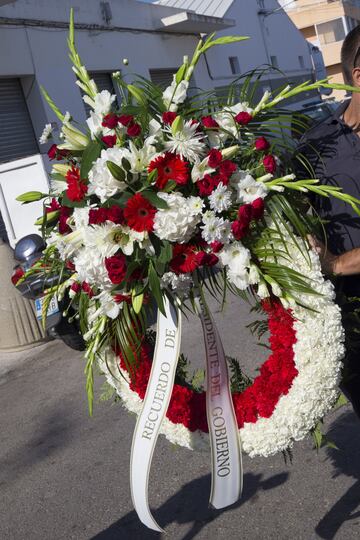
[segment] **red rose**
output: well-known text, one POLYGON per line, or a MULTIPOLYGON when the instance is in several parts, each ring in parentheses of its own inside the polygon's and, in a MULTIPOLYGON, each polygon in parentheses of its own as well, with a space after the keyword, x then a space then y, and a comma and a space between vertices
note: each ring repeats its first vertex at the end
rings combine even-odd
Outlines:
POLYGON ((66 268, 72 271, 75 271, 75 266, 73 262, 69 260, 67 260, 65 264, 66 268))
POLYGON ((105 115, 102 122, 102 126, 111 129, 115 129, 119 121, 119 120, 118 116, 113 113, 108 113, 110 114, 105 115))
POLYGON ((201 118, 201 121, 204 127, 211 129, 218 128, 219 126, 219 125, 215 119, 214 119, 210 116, 206 116, 201 118))
POLYGON ((82 285, 82 289, 91 299, 94 295, 94 293, 91 286, 86 282, 83 282, 82 285))
POLYGON ((124 216, 127 223, 130 227, 138 232, 142 232, 146 231, 150 232, 153 230, 154 218, 156 212, 156 208, 152 206, 150 202, 139 193, 137 193, 130 198, 127 202, 124 211, 124 216))
POLYGON ((245 226, 248 226, 253 217, 253 212, 252 205, 250 204, 245 204, 239 208, 238 213, 238 218, 241 223, 245 226))
POLYGON ((49 149, 47 153, 48 156, 50 160, 52 160, 56 158, 57 152, 57 145, 55 144, 53 144, 49 149))
POLYGON ((244 225, 241 221, 237 220, 233 222, 231 226, 232 232, 236 240, 240 240, 246 236, 249 230, 249 225, 244 225))
POLYGON ((220 181, 220 179, 215 177, 211 177, 210 175, 206 174, 203 179, 197 182, 196 185, 199 191, 200 196, 204 197, 210 195, 218 185, 220 181))
POLYGON ((62 206, 60 210, 59 223, 59 233, 62 234, 66 234, 72 231, 71 230, 71 229, 67 223, 67 220, 71 214, 72 211, 71 208, 62 206))
POLYGON ((23 271, 21 267, 17 267, 11 277, 12 284, 16 286, 16 285, 20 279, 24 276, 25 272, 23 271))
POLYGON ((141 127, 138 123, 132 122, 128 125, 127 131, 127 135, 131 137, 137 137, 141 132, 141 127))
POLYGON ((263 217, 264 211, 264 202, 262 198, 258 198, 254 201, 253 201, 251 205, 252 209, 252 215, 254 219, 260 219, 263 217))
POLYGON ((220 151, 216 149, 213 149, 209 152, 208 157, 208 163, 211 168, 216 168, 221 164, 223 157, 222 159, 222 155, 220 151))
POLYGON ((102 142, 110 148, 114 147, 116 143, 117 139, 116 135, 109 135, 101 137, 102 142))
POLYGON ((84 197, 87 192, 88 188, 85 182, 80 179, 80 170, 73 165, 68 171, 66 175, 67 184, 67 188, 66 193, 69 199, 72 201, 80 202, 84 197))
POLYGON ((134 117, 131 115, 122 115, 118 117, 118 122, 122 124, 122 125, 126 127, 127 126, 133 122, 134 117))
POLYGON ((201 251, 196 254, 196 260, 198 264, 198 266, 213 266, 217 264, 219 260, 219 258, 213 253, 208 253, 201 251))
POLYGON ((277 167, 275 158, 271 155, 268 155, 263 158, 263 164, 265 169, 267 173, 274 174, 276 170, 277 167))
POLYGON ((255 147, 257 151, 266 151, 270 148, 270 144, 265 137, 261 137, 255 140, 255 147))
POLYGON ((105 259, 105 266, 109 276, 110 281, 114 284, 120 284, 124 279, 126 275, 126 269, 127 271, 126 262, 126 258, 123 254, 119 254, 105 259))
POLYGON ((175 112, 167 111, 169 112, 164 112, 162 115, 162 119, 163 123, 171 126, 177 116, 177 113, 175 112))
POLYGON ((250 123, 253 118, 253 116, 247 112, 240 112, 235 116, 235 120, 238 124, 242 125, 246 125, 250 123))

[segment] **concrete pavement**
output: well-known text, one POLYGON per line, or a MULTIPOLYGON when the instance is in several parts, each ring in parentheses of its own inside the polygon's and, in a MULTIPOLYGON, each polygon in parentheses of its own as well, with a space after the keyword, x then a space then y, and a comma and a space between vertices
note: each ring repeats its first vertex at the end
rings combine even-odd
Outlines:
MULTIPOLYGON (((132 508, 128 479, 130 444, 135 419, 118 404, 100 403, 95 406, 93 419, 88 417, 84 383, 82 354, 72 351, 57 341, 15 356, 0 354, 0 540, 143 540, 162 537, 143 528, 132 508)), ((161 436, 156 449, 150 481, 150 502, 157 520, 166 530, 168 538, 187 540, 194 539, 258 539, 301 540, 322 539, 354 540, 360 538, 360 424, 348 406, 330 417, 325 424, 330 436, 341 450, 322 450, 318 455, 312 448, 311 439, 295 445, 293 465, 286 465, 281 455, 268 459, 244 459, 244 497, 235 507, 222 511, 209 510, 207 503, 210 489, 209 456, 174 447, 161 436)), ((265 353, 242 328, 251 319, 246 306, 238 300, 233 300, 225 314, 216 313, 227 353, 239 355, 249 371, 253 372, 265 353)), ((184 349, 191 352, 194 363, 200 365, 203 353, 199 324, 192 319, 184 324, 184 349)), ((97 391, 103 380, 97 379, 97 391)))

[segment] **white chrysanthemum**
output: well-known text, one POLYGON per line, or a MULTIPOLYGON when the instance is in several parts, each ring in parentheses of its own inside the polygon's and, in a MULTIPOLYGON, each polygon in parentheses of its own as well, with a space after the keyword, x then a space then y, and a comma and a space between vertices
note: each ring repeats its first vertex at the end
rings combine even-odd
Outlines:
POLYGON ((120 166, 123 158, 130 159, 130 151, 124 148, 110 148, 106 150, 102 150, 100 158, 97 159, 89 173, 89 180, 88 193, 89 195, 93 194, 97 195, 102 203, 103 203, 109 198, 113 196, 118 192, 124 190, 126 186, 125 182, 116 180, 111 174, 107 166, 107 161, 111 161, 120 166))
POLYGON ((257 181, 250 175, 248 171, 238 171, 231 177, 231 182, 232 186, 236 189, 237 193, 237 202, 250 203, 254 201, 258 198, 264 199, 268 193, 268 189, 264 183, 257 181))
POLYGON ((244 247, 242 243, 237 241, 224 247, 218 254, 220 260, 223 265, 228 270, 227 275, 229 280, 237 287, 241 290, 246 289, 249 285, 249 274, 248 270, 250 266, 250 260, 251 258, 250 251, 244 247))
POLYGON ((231 226, 230 221, 216 216, 214 212, 208 211, 203 215, 202 237, 207 243, 220 242, 223 244, 227 244, 232 239, 231 226))
POLYGON ((168 205, 168 209, 159 209, 155 215, 154 220, 154 232, 159 238, 175 242, 184 243, 188 242, 193 235, 197 226, 201 219, 201 208, 197 209, 200 205, 197 197, 192 197, 186 198, 179 192, 170 194, 162 193, 158 194, 168 205))
POLYGON ((220 213, 229 209, 231 205, 232 201, 232 193, 230 189, 221 182, 220 182, 214 191, 209 195, 209 201, 211 209, 218 213, 220 213))
POLYGON ((168 140, 164 144, 166 150, 179 155, 193 163, 200 160, 206 149, 206 145, 203 141, 203 135, 196 132, 198 124, 192 124, 192 121, 185 121, 182 128, 176 131, 176 133, 172 133, 170 126, 165 129, 168 136, 168 140))
POLYGON ((51 124, 49 123, 50 124, 46 124, 42 133, 42 134, 39 139, 39 143, 42 144, 46 144, 46 143, 51 136, 53 131, 53 128, 51 124))
POLYGON ((190 289, 193 283, 190 275, 182 274, 178 275, 172 272, 167 272, 162 276, 161 281, 161 286, 164 288, 170 287, 173 291, 175 291, 179 294, 186 294, 190 289))
POLYGON ((174 75, 173 80, 170 86, 166 88, 163 94, 163 101, 166 108, 171 111, 176 111, 178 105, 184 102, 187 96, 187 92, 189 84, 189 81, 182 81, 178 84, 176 81, 176 75, 174 75))

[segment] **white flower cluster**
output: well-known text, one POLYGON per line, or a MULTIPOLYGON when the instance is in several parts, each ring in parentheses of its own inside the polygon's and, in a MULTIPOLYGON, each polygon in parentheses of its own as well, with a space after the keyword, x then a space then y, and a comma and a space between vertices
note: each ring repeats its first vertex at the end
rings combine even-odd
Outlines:
MULTIPOLYGON (((247 423, 239 431, 243 450, 252 457, 259 456, 267 457, 290 448, 294 441, 302 440, 325 414, 330 410, 337 398, 344 348, 344 332, 342 327, 340 309, 334 302, 334 292, 332 284, 323 278, 318 257, 315 253, 311 252, 311 266, 287 234, 288 248, 292 257, 292 262, 287 258, 280 263, 296 270, 312 281, 313 287, 321 295, 317 296, 304 294, 300 297, 304 304, 316 309, 310 310, 296 305, 292 307, 297 340, 294 346, 294 360, 298 373, 288 394, 281 397, 270 418, 259 418, 256 423, 247 423)), ((126 373, 122 372, 122 376, 115 378, 112 373, 116 373, 117 357, 110 351, 107 356, 107 361, 99 360, 101 368, 105 374, 108 381, 116 390, 124 405, 130 411, 140 415, 143 401, 129 387, 126 373)), ((170 442, 195 450, 203 450, 208 447, 208 435, 200 431, 190 432, 183 424, 174 424, 165 418, 160 430, 170 442)), ((246 262, 246 255, 240 248, 239 257, 246 262)))
POLYGON ((203 223, 202 230, 202 236, 205 241, 210 244, 214 242, 220 242, 224 244, 229 243, 232 238, 231 227, 230 221, 221 217, 217 217, 215 213, 211 211, 207 211, 202 218, 203 223))
POLYGON ((39 139, 39 143, 42 144, 46 144, 49 138, 50 138, 53 131, 53 128, 51 124, 49 123, 50 124, 46 124, 42 133, 42 134, 39 139))
POLYGON ((191 276, 187 274, 176 274, 173 272, 166 272, 162 277, 161 282, 161 286, 164 288, 170 287, 172 291, 176 291, 179 295, 183 295, 188 293, 193 283, 191 276))
POLYGON ((197 226, 201 219, 203 205, 203 201, 198 197, 190 197, 186 198, 179 192, 169 194, 160 192, 158 196, 164 200, 168 204, 168 209, 159 209, 156 214, 154 220, 154 232, 159 238, 173 242, 186 243, 191 239, 197 226))
POLYGON ((166 88, 163 94, 163 101, 166 108, 171 111, 177 111, 178 105, 184 102, 187 96, 187 92, 189 84, 189 81, 182 81, 179 83, 176 82, 176 75, 174 75, 173 80, 170 86, 166 88))

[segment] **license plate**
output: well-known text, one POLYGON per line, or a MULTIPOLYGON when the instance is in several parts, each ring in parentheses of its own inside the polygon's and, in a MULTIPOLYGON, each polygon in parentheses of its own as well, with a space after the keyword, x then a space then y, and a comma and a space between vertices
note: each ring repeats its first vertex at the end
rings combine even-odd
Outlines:
MULTIPOLYGON (((59 312, 59 308, 57 300, 55 296, 53 296, 51 300, 47 311, 47 315, 48 317, 54 314, 59 312)), ((41 320, 42 318, 42 307, 44 303, 46 297, 42 297, 35 300, 35 304, 36 312, 37 319, 41 320)))

